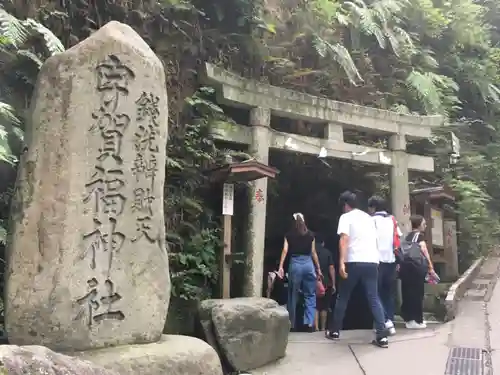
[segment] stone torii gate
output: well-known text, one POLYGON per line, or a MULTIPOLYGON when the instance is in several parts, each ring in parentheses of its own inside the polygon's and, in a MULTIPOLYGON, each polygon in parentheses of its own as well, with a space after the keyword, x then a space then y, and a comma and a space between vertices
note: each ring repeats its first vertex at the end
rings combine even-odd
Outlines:
MULTIPOLYGON (((409 154, 406 151, 406 139, 421 139, 430 137, 432 130, 444 124, 444 118, 440 116, 427 116, 405 115, 394 112, 340 102, 318 97, 249 80, 206 62, 203 80, 216 88, 218 102, 229 106, 250 109, 250 125, 216 126, 211 130, 216 139, 247 145, 252 156, 260 162, 268 164, 270 148, 307 154, 324 155, 334 158, 345 159, 390 167, 390 178, 391 200, 393 211, 403 231, 409 231, 410 199, 408 170, 434 172, 434 161, 432 157, 409 154), (271 115, 326 125, 326 136, 322 139, 275 131, 270 128, 271 115), (344 142, 343 130, 348 128, 375 134, 384 134, 389 136, 389 149, 374 148, 344 142)), ((244 294, 248 296, 260 296, 262 291, 266 216, 267 179, 260 179, 251 184, 250 214, 248 227, 249 237, 246 259, 244 294), (255 199, 256 194, 264 198, 255 199)))

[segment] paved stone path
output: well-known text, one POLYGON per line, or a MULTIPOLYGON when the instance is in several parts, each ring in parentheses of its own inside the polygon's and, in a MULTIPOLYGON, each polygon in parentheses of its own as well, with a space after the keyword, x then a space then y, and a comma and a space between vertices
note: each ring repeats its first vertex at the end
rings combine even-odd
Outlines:
POLYGON ((470 290, 460 303, 457 318, 453 321, 446 324, 431 324, 426 330, 416 331, 399 328, 396 336, 391 337, 389 349, 377 348, 370 344, 374 334, 370 331, 362 330, 342 332, 340 341, 334 342, 325 339, 323 333, 291 333, 286 357, 277 363, 251 372, 255 375, 314 375, 335 374, 358 375, 444 375, 450 349, 456 347, 479 348, 483 351, 484 367, 483 372, 462 375, 493 375, 493 368, 500 374, 500 288, 494 288, 500 272, 500 258, 493 256, 484 263, 470 290))

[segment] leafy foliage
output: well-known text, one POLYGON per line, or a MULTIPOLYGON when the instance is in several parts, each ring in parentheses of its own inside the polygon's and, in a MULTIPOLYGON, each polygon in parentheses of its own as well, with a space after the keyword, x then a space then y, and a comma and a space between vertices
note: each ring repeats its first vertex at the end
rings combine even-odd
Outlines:
POLYGON ((167 176, 165 190, 165 201, 167 240, 169 242, 171 275, 174 296, 186 299, 200 299, 210 297, 218 278, 219 254, 222 247, 220 230, 214 213, 204 200, 207 196, 209 187, 208 178, 204 172, 225 158, 226 154, 235 154, 231 151, 218 149, 209 134, 210 123, 214 121, 229 121, 221 108, 211 100, 215 93, 213 88, 201 87, 192 96, 185 98, 185 118, 193 121, 183 126, 183 136, 171 140, 168 145, 167 176))
POLYGON ((218 266, 218 254, 221 247, 220 238, 220 234, 218 229, 202 229, 201 232, 195 234, 186 242, 181 251, 177 251, 170 254, 171 277, 172 283, 173 295, 187 300, 192 299, 204 299, 212 297, 212 291, 217 282, 219 273, 218 266))
POLYGON ((22 141, 24 124, 23 115, 29 101, 37 75, 45 59, 57 53, 64 51, 64 47, 59 39, 47 28, 40 23, 32 19, 20 20, 8 13, 4 9, 0 9, 0 161, 13 165, 17 162, 17 156, 19 148, 12 150, 12 143, 19 145, 22 141))
MULTIPOLYGON (((46 59, 60 52, 64 51, 64 47, 59 39, 47 28, 40 23, 32 19, 20 20, 8 13, 4 9, 0 9, 0 166, 3 170, 4 175, 16 176, 10 169, 16 167, 24 138, 24 129, 25 125, 24 114, 27 109, 39 70, 46 59)), ((3 184, 0 194, 0 245, 4 245, 6 240, 8 216, 14 180, 10 178, 3 184)))
MULTIPOLYGON (((4 104, 0 107, 1 145, 5 145, 15 129, 22 129, 24 115, 40 64, 50 55, 63 49, 46 30, 51 29, 68 48, 112 19, 129 23, 145 38, 164 62, 168 80, 170 119, 165 210, 168 242, 171 250, 174 293, 185 298, 202 298, 216 279, 218 228, 204 171, 228 153, 218 149, 209 136, 208 129, 212 121, 233 122, 216 103, 211 88, 199 87, 197 72, 201 62, 209 61, 254 79, 328 98, 406 113, 445 114, 454 126, 450 128, 461 138, 463 156, 454 173, 448 169, 448 135, 446 131, 438 131, 431 140, 410 144, 413 150, 435 155, 436 173, 424 179, 433 184, 449 183, 460 196, 459 209, 464 218, 460 240, 463 260, 483 251, 496 242, 500 227, 497 214, 500 210, 500 139, 499 134, 500 68, 500 11, 498 4, 489 0, 453 0, 446 2, 430 0, 219 0, 106 1, 86 3, 68 0, 64 2, 48 0, 30 3, 19 0, 4 1, 4 5, 17 19, 1 12, 0 23, 1 68, 0 97, 4 104)), ((341 170, 292 157, 280 164, 281 176, 293 176, 298 166, 311 168, 311 175, 322 175, 316 183, 324 187, 337 180, 341 170)), ((387 191, 387 173, 370 171, 370 175, 382 191, 387 191)), ((4 146, 0 156, 7 163, 15 163, 16 152, 4 146)), ((386 142, 375 137, 356 135, 358 141, 368 145, 386 142)), ((351 166, 349 170, 342 169, 341 174, 366 171, 358 166, 351 166)), ((307 135, 313 130, 299 127, 292 129, 307 135)))

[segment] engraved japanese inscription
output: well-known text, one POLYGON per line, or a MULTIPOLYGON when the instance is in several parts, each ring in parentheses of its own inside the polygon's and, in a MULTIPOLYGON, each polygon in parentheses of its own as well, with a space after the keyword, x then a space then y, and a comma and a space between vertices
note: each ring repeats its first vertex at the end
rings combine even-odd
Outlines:
POLYGON ((103 320, 109 319, 124 320, 125 316, 122 311, 117 310, 113 312, 113 304, 122 298, 119 294, 114 291, 114 284, 110 279, 105 280, 104 285, 106 289, 106 295, 100 297, 98 290, 99 282, 95 277, 87 281, 90 292, 81 298, 77 300, 78 303, 82 308, 76 319, 82 318, 86 314, 87 324, 90 329, 94 323, 98 323, 103 320))
POLYGON ((158 105, 159 101, 159 97, 150 92, 143 92, 135 102, 136 106, 136 114, 137 128, 134 145, 135 149, 135 156, 133 172, 139 185, 134 191, 134 202, 132 207, 136 217, 136 234, 131 240, 135 242, 143 238, 152 243, 158 241, 158 228, 155 227, 153 217, 154 213, 152 208, 155 202, 154 188, 155 186, 155 179, 158 168, 157 157, 159 150, 157 138, 159 129, 158 119, 160 112, 158 105))
POLYGON ((129 67, 122 63, 119 57, 115 55, 109 55, 107 60, 99 63, 96 68, 96 90, 99 97, 99 107, 92 115, 92 123, 89 130, 92 136, 100 137, 101 146, 98 150, 98 154, 95 160, 94 171, 89 181, 85 184, 86 192, 82 202, 86 205, 86 211, 92 214, 94 230, 83 234, 82 239, 86 250, 84 254, 89 260, 89 266, 93 271, 104 267, 104 273, 109 274, 104 280, 99 280, 96 276, 87 281, 88 293, 76 301, 81 308, 75 319, 80 319, 85 316, 89 328, 107 319, 124 320, 126 316, 122 310, 114 310, 114 304, 122 299, 109 275, 113 266, 113 258, 122 248, 127 238, 126 234, 117 229, 128 199, 123 192, 126 184, 123 166, 122 145, 125 134, 129 129, 131 120, 120 100, 129 95, 129 83, 134 80, 135 74, 129 67))

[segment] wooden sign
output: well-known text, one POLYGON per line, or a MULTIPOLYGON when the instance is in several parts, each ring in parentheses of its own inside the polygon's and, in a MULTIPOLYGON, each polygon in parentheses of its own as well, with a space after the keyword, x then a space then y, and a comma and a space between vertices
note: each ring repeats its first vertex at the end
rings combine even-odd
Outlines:
POLYGON ((222 214, 232 216, 234 212, 234 185, 232 184, 227 184, 227 183, 223 185, 223 201, 222 214))
POLYGON ((432 244, 438 246, 444 246, 443 219, 443 211, 433 208, 431 208, 432 241, 432 244))

